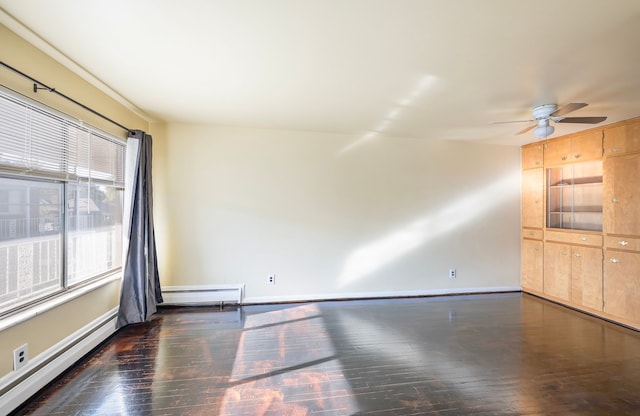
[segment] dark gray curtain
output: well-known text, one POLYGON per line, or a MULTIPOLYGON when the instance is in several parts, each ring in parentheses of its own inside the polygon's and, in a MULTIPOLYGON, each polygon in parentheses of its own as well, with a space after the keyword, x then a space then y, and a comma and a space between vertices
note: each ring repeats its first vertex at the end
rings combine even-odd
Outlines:
POLYGON ((152 137, 144 132, 137 130, 130 135, 129 140, 138 140, 138 146, 132 188, 125 191, 131 193, 131 199, 130 224, 128 232, 128 248, 125 252, 123 278, 117 324, 117 328, 130 324, 144 322, 157 311, 157 304, 162 303, 162 297, 158 272, 154 231, 152 191, 152 137))

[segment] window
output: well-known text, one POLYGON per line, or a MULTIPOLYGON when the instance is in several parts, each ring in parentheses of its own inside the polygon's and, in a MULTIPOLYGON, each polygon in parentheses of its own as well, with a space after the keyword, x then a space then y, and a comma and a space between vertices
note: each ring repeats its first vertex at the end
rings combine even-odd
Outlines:
POLYGON ((28 100, 0 89, 0 314, 5 313, 119 270, 122 264, 122 222, 125 142, 28 100))

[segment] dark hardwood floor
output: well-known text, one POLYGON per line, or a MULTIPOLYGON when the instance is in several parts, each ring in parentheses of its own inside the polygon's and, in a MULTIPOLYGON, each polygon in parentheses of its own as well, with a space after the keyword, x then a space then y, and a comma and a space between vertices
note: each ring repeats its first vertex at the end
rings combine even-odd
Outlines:
POLYGON ((220 312, 217 308, 163 308, 149 323, 126 328, 19 410, 18 415, 449 415, 640 415, 640 333, 516 292, 507 294, 253 306, 220 312))

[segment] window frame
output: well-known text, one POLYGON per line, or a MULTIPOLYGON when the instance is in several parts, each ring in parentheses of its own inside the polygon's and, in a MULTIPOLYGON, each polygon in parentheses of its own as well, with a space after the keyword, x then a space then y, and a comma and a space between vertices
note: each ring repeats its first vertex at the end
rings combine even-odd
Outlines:
MULTIPOLYGON (((69 269, 69 241, 71 232, 68 220, 71 214, 67 201, 68 192, 74 186, 86 186, 90 188, 94 185, 104 185, 119 193, 120 217, 120 238, 124 240, 122 234, 124 223, 125 199, 124 172, 126 157, 126 138, 117 137, 4 87, 0 85, 0 99, 17 102, 27 110, 36 111, 39 115, 50 116, 53 120, 61 122, 59 129, 67 134, 61 141, 63 148, 54 151, 69 152, 67 140, 77 140, 70 146, 82 147, 81 139, 73 138, 74 134, 86 135, 85 142, 92 143, 96 138, 98 147, 110 146, 107 151, 109 158, 105 163, 116 163, 116 167, 112 179, 101 177, 102 172, 91 170, 94 157, 98 158, 98 166, 102 154, 92 153, 90 144, 85 164, 81 161, 70 169, 64 158, 68 156, 68 152, 63 156, 61 170, 48 175, 41 169, 29 170, 0 163, 0 178, 8 180, 17 180, 58 185, 61 197, 58 205, 61 213, 60 250, 59 259, 61 266, 58 288, 45 294, 0 306, 0 331, 82 295, 117 279, 121 279, 125 253, 120 253, 118 266, 110 267, 104 271, 70 284, 69 269), (115 159, 110 159, 114 151, 115 159)), ((82 150, 72 149, 73 152, 82 150)))

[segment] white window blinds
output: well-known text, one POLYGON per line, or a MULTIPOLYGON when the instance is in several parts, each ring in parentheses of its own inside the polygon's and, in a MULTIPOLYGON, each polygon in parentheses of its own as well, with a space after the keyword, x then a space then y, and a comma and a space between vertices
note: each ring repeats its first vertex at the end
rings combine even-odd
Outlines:
POLYGON ((109 184, 119 187, 124 187, 124 162, 125 142, 25 98, 19 98, 0 88, 0 172, 27 176, 52 178, 67 181, 88 181, 109 184))

